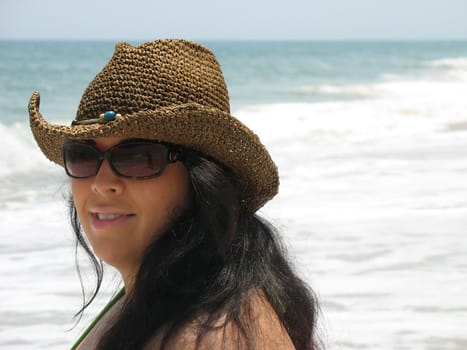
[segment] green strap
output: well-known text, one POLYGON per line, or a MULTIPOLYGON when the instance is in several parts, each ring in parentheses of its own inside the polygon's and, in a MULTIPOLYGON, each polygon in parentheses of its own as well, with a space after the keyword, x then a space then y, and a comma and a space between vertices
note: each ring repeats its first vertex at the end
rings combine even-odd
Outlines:
POLYGON ((115 296, 114 298, 110 300, 108 304, 107 304, 93 321, 81 335, 77 341, 75 342, 71 348, 71 350, 75 350, 81 343, 94 327, 98 322, 107 312, 125 293, 125 289, 123 287, 115 296))

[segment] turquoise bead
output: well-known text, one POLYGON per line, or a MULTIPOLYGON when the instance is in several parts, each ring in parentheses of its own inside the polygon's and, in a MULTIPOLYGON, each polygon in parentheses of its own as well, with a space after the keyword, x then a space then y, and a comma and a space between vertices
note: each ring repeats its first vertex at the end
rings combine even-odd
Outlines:
POLYGON ((114 111, 106 111, 104 114, 104 118, 106 121, 110 121, 114 120, 116 116, 116 112, 114 111))

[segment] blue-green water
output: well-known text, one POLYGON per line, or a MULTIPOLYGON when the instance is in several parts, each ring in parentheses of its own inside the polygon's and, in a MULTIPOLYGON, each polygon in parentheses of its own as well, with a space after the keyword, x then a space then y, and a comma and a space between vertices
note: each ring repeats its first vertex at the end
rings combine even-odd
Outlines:
MULTIPOLYGON (((467 42, 204 42, 216 55, 222 66, 229 89, 233 109, 248 104, 287 102, 313 102, 317 101, 356 98, 351 92, 327 93, 319 88, 323 86, 347 86, 385 81, 394 77, 415 78, 429 75, 442 76, 446 67, 432 65, 441 58, 467 57, 467 42)), ((114 42, 71 42, 49 41, 42 42, 0 41, 0 109, 5 112, 0 116, 1 123, 9 123, 24 120, 25 102, 33 91, 40 90, 43 97, 43 108, 52 119, 60 120, 74 114, 81 95, 87 85, 111 56, 114 42)))
MULTIPOLYGON (((467 349, 467 297, 466 233, 467 213, 467 42, 205 42, 215 53, 224 71, 230 93, 233 114, 254 130, 269 149, 279 168, 281 183, 279 195, 260 211, 278 225, 300 272, 319 295, 323 311, 320 324, 327 349, 467 349)), ((73 324, 72 316, 80 306, 79 284, 73 264, 73 243, 66 216, 67 180, 62 170, 44 159, 34 143, 28 127, 27 105, 31 92, 41 91, 41 112, 50 122, 70 124, 85 87, 112 55, 114 42, 11 42, 0 41, 0 309, 0 349, 66 349, 112 292, 115 282, 110 277, 102 296, 75 330, 66 332, 73 324)))

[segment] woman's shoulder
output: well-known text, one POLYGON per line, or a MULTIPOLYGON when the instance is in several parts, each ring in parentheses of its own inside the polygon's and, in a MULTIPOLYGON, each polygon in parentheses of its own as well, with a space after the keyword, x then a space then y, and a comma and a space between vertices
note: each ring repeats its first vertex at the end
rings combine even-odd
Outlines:
MULTIPOLYGON (((242 331, 232 322, 227 320, 226 315, 216 320, 214 324, 207 329, 205 324, 206 318, 200 317, 188 323, 179 330, 171 337, 166 346, 166 350, 186 349, 189 350, 211 350, 215 349, 236 350, 243 350, 248 348, 247 344, 244 340, 242 331), (199 337, 202 332, 203 336, 199 337)), ((276 349, 291 350, 295 349, 291 339, 275 311, 262 292, 255 292, 249 298, 248 308, 249 316, 246 326, 251 333, 251 340, 257 350, 276 349)), ((160 349, 164 335, 168 328, 163 326, 163 329, 158 331, 150 342, 145 348, 145 350, 156 350, 160 349)))
POLYGON ((79 350, 87 350, 96 349, 100 340, 105 333, 118 317, 124 302, 123 291, 120 291, 104 308, 101 312, 86 330, 72 348, 72 350, 76 349, 79 350))

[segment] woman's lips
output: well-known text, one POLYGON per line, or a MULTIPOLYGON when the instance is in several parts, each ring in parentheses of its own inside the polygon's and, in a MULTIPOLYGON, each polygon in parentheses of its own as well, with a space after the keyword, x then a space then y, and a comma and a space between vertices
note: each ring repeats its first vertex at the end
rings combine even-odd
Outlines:
POLYGON ((91 221, 92 227, 96 230, 109 230, 127 222, 127 221, 136 216, 132 214, 112 213, 91 212, 91 221))

